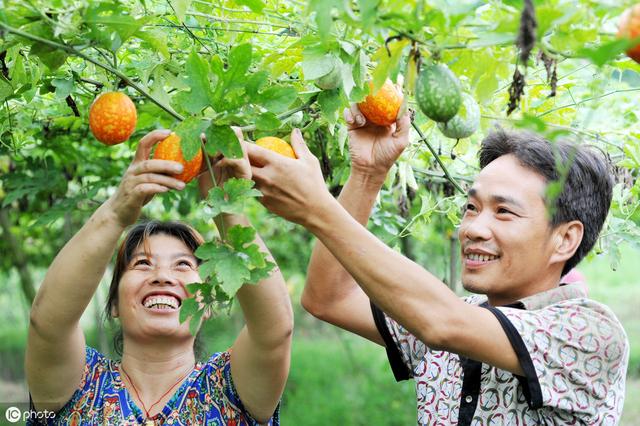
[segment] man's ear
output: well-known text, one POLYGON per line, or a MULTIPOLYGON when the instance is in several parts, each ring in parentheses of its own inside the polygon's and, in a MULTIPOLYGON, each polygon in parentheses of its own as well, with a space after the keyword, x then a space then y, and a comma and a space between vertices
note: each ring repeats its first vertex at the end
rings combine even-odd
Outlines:
POLYGON ((555 234, 553 237, 553 250, 550 262, 555 263, 565 262, 573 256, 581 244, 584 232, 584 227, 581 221, 576 220, 558 225, 553 232, 555 234))

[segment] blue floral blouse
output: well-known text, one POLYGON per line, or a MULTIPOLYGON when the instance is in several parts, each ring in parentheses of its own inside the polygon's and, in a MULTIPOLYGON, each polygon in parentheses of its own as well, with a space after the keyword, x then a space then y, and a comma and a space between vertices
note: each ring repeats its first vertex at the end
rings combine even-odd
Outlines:
MULTIPOLYGON (((206 363, 198 362, 194 369, 160 413, 152 418, 155 425, 204 425, 251 426, 259 424, 244 408, 232 381, 230 365, 230 351, 213 354, 206 363)), ((130 425, 147 424, 144 413, 134 402, 127 390, 123 385, 120 373, 120 363, 109 359, 93 348, 86 347, 86 365, 80 385, 69 401, 56 415, 54 419, 48 419, 46 425, 130 425)), ((279 425, 279 409, 266 425, 273 426, 279 425)), ((34 425, 38 423, 28 423, 34 425)))

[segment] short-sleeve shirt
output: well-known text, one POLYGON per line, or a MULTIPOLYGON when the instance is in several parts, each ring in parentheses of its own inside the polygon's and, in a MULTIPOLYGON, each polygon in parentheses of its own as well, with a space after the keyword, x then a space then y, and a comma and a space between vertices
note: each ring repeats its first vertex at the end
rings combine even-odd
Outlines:
MULTIPOLYGON (((260 424, 245 410, 232 381, 230 363, 230 351, 213 354, 206 363, 198 362, 194 369, 171 398, 162 411, 152 418, 156 425, 190 425, 251 426, 260 424)), ((57 412, 55 418, 49 420, 48 425, 134 425, 145 424, 146 417, 140 408, 136 405, 122 382, 120 363, 109 359, 93 348, 86 346, 86 364, 80 385, 66 405, 57 412)), ((271 426, 279 425, 278 408, 267 424, 271 426)))
POLYGON ((519 376, 507 371, 450 352, 430 349, 398 323, 372 304, 375 322, 385 342, 388 357, 396 380, 415 379, 419 425, 571 425, 575 424, 604 425, 618 425, 622 411, 629 354, 629 343, 623 328, 609 308, 586 297, 586 290, 580 283, 572 283, 530 296, 511 305, 495 307, 489 306, 484 295, 467 297, 465 302, 489 309, 499 320, 517 355, 525 376, 519 376))

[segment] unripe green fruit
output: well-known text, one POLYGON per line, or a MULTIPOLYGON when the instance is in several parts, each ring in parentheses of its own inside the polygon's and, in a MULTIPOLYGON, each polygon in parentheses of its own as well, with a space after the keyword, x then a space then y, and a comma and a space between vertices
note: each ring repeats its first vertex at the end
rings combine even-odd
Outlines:
POLYGON ((440 64, 423 66, 417 79, 415 93, 416 100, 422 112, 428 117, 437 122, 446 122, 453 118, 459 110, 461 102, 461 93, 460 84, 457 78, 446 65, 440 64))
POLYGON ((316 86, 324 90, 332 90, 338 88, 342 82, 341 68, 336 61, 331 71, 327 74, 319 78, 315 82, 316 86))
POLYGON ((299 125, 302 123, 303 119, 303 113, 302 111, 298 111, 290 116, 290 123, 295 126, 299 125))
POLYGON ((438 123, 439 130, 447 137, 455 139, 461 139, 471 136, 478 129, 480 122, 480 112, 478 104, 472 96, 466 93, 462 93, 462 104, 457 114, 452 119, 445 123, 438 123))

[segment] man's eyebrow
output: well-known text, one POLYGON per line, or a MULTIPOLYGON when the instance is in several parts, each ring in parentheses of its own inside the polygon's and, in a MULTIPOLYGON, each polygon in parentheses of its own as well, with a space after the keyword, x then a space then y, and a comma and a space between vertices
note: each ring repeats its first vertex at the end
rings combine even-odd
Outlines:
MULTIPOLYGON (((499 195, 492 195, 491 200, 494 204, 503 203, 513 205, 521 209, 525 209, 521 202, 518 201, 514 198, 509 196, 499 195)), ((469 199, 471 197, 478 198, 478 191, 474 188, 470 188, 467 195, 469 199)))
POLYGON ((520 202, 513 198, 508 196, 494 195, 493 194, 492 199, 496 204, 499 203, 504 203, 508 204, 513 205, 521 209, 524 209, 524 207, 520 202))

